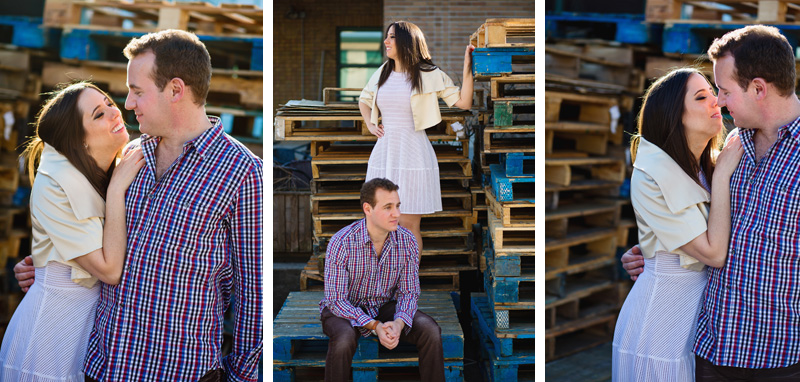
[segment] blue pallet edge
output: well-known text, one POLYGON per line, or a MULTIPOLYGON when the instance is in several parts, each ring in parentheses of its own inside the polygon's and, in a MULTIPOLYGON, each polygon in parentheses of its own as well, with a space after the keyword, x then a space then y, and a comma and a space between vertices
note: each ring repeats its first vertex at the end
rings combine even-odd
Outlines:
POLYGON ((502 202, 520 200, 535 202, 534 198, 522 198, 513 194, 513 183, 531 183, 535 182, 535 176, 525 177, 508 177, 505 168, 502 164, 492 164, 490 167, 492 188, 494 192, 497 201, 502 202))
POLYGON ((473 65, 472 67, 474 76, 498 76, 504 74, 508 74, 512 73, 512 57, 517 56, 524 56, 532 58, 535 55, 534 48, 477 48, 473 51, 472 56, 473 65))
POLYGON ((559 32, 559 25, 566 22, 574 22, 602 24, 613 24, 616 28, 614 39, 616 42, 635 44, 646 44, 660 41, 663 25, 646 22, 644 14, 613 14, 591 13, 559 12, 547 12, 545 19, 546 21, 545 26, 547 38, 568 37, 559 32))
MULTIPOLYGON (((480 333, 482 337, 486 338, 493 346, 493 352, 497 355, 495 359, 498 361, 506 361, 509 363, 534 363, 534 353, 520 352, 514 353, 512 338, 498 338, 495 334, 492 313, 493 309, 486 294, 478 293, 474 293, 471 297, 471 314, 473 318, 473 326, 477 325, 477 329, 480 333)), ((516 333, 516 339, 535 339, 535 333, 516 333)))
POLYGON ((12 34, 11 43, 17 46, 38 49, 44 49, 54 47, 58 42, 60 38, 61 30, 59 29, 45 27, 42 23, 42 17, 6 16, 0 15, 0 24, 12 27, 12 34))

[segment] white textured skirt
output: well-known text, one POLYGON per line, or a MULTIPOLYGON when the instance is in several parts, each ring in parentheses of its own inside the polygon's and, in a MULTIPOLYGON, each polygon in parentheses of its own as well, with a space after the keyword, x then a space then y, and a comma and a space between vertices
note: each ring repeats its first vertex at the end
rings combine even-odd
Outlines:
POLYGON ((680 267, 678 254, 660 253, 653 258, 645 259, 644 271, 639 277, 625 301, 616 324, 613 344, 612 381, 694 381, 694 355, 692 351, 696 331, 698 314, 707 281, 707 273, 688 270, 680 267))
POLYGON ((88 344, 88 338, 93 325, 101 285, 99 281, 91 290, 71 282, 71 267, 60 263, 50 262, 44 267, 35 269, 35 281, 14 313, 0 347, 0 381, 73 382, 84 382, 83 368, 88 344))

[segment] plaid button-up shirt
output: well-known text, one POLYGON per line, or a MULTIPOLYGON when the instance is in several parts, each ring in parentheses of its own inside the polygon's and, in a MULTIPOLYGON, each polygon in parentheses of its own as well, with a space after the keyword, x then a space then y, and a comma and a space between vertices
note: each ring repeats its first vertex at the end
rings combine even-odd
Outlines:
POLYGON ((262 160, 224 133, 219 118, 210 117, 213 127, 184 145, 184 151, 158 181, 155 176, 156 163, 155 151, 160 138, 143 135, 140 142, 146 163, 126 193, 127 257, 119 286, 103 285, 85 364, 86 375, 100 381, 195 381, 212 369, 224 368, 230 381, 255 381, 262 350, 262 172, 262 160), (223 314, 230 304, 233 299, 233 350, 229 356, 222 358, 223 314))
POLYGON ((750 368, 773 368, 790 366, 800 361, 800 117, 791 123, 779 129, 777 140, 759 162, 755 158, 754 130, 740 130, 739 134, 744 147, 745 153, 731 180, 731 237, 726 267, 708 269, 709 280, 706 290, 706 298, 701 306, 694 352, 715 365, 750 368))
MULTIPOLYGON (((376 317, 381 306, 392 300, 397 300, 395 319, 401 318, 405 324, 404 332, 410 331, 420 293, 419 276, 419 249, 413 234, 402 226, 388 235, 381 256, 376 253, 368 232, 365 219, 361 219, 342 229, 333 236, 327 247, 325 270, 325 295, 320 304, 320 313, 327 306, 335 316, 350 320, 353 327, 362 327, 376 317)), ((361 328, 362 335, 367 336, 370 332, 361 328)))

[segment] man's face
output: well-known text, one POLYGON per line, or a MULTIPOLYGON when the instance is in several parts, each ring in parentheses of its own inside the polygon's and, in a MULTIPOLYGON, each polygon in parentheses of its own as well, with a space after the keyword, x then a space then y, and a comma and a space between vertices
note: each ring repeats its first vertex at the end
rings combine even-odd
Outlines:
POLYGON ((129 89, 124 108, 134 111, 142 132, 154 136, 164 136, 164 122, 169 120, 170 88, 168 84, 163 91, 159 90, 151 76, 155 65, 155 55, 149 50, 134 57, 128 62, 127 85, 129 89))
POLYGON ((385 231, 396 231, 397 229, 399 218, 401 214, 399 209, 400 203, 399 196, 397 191, 389 191, 378 188, 375 194, 375 200, 376 202, 374 208, 367 203, 364 203, 364 210, 368 224, 385 231))
POLYGON ((716 85, 719 90, 717 100, 718 107, 726 107, 729 113, 733 118, 736 126, 742 128, 758 128, 759 117, 754 118, 755 101, 752 97, 754 92, 753 87, 748 85, 747 89, 743 90, 734 78, 735 68, 735 58, 729 54, 715 61, 713 67, 715 81, 716 85))

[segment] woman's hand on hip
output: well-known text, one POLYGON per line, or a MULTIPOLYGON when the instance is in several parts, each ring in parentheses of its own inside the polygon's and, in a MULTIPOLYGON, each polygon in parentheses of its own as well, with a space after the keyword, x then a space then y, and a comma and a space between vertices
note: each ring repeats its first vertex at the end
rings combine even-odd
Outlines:
POLYGON ((383 138, 384 132, 383 125, 381 124, 375 125, 370 123, 366 123, 368 128, 371 133, 379 138, 383 138))

